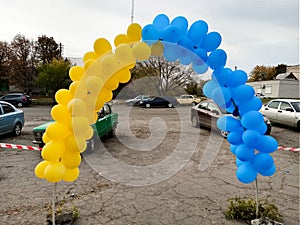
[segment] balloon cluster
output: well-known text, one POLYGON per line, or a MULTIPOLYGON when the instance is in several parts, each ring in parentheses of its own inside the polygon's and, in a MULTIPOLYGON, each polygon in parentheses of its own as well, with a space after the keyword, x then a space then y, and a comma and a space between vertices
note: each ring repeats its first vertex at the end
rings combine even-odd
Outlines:
POLYGON ((68 89, 62 89, 56 92, 55 97, 57 104, 51 109, 51 115, 54 121, 46 130, 43 136, 44 145, 41 155, 44 160, 37 165, 35 169, 35 173, 37 177, 45 179, 50 182, 57 182, 61 180, 71 182, 77 179, 79 175, 79 166, 81 162, 81 154, 86 148, 86 141, 92 137, 94 132, 90 125, 96 122, 97 117, 97 113, 103 106, 105 102, 109 102, 113 96, 112 91, 116 89, 120 83, 125 83, 129 81, 131 77, 130 69, 134 67, 137 60, 144 60, 149 58, 151 54, 151 49, 146 43, 140 42, 142 29, 138 24, 134 23, 127 28, 127 35, 123 34, 116 36, 115 41, 116 50, 113 53, 111 45, 105 38, 98 38, 94 43, 94 51, 87 52, 83 58, 84 66, 73 66, 69 72, 69 76, 72 81, 68 89))
MULTIPOLYGON (((154 18, 153 23, 145 26, 142 31, 142 40, 150 45, 155 49, 160 49, 156 41, 161 41, 163 44, 163 49, 157 53, 156 55, 160 53, 169 61, 174 61, 179 60, 181 64, 186 65, 192 64, 194 71, 200 74, 205 73, 208 69, 208 63, 210 60, 208 54, 215 52, 221 43, 222 39, 220 33, 213 31, 208 33, 208 26, 206 22, 202 20, 195 21, 188 29, 188 21, 184 16, 179 16, 170 21, 168 17, 163 14, 159 14, 154 18)), ((215 54, 220 54, 219 49, 215 54)), ((226 55, 222 56, 226 58, 226 55)))

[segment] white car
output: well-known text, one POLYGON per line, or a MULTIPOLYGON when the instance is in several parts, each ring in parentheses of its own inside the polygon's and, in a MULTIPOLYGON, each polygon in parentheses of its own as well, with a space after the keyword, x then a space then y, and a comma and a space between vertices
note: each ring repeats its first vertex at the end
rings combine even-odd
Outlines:
POLYGON ((268 117, 268 118, 271 122, 286 125, 292 127, 296 127, 299 131, 300 129, 300 100, 294 99, 276 99, 269 101, 267 104, 263 105, 260 111, 264 116, 268 117))
POLYGON ((151 97, 147 95, 139 95, 135 97, 136 98, 126 100, 125 103, 130 106, 134 106, 138 105, 140 101, 147 100, 151 99, 151 97))

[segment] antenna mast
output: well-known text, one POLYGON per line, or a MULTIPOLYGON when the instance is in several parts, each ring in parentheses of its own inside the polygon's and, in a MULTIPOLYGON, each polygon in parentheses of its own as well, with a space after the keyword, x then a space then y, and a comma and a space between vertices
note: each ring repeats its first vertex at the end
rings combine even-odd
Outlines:
POLYGON ((132 4, 131 13, 131 23, 133 23, 134 17, 134 0, 132 0, 132 4))

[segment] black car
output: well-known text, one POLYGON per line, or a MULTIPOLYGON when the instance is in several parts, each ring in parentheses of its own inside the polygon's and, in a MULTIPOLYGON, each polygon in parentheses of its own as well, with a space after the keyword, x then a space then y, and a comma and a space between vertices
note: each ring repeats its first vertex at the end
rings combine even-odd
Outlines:
POLYGON ((167 107, 171 108, 177 105, 178 103, 177 99, 173 97, 165 96, 167 97, 154 97, 150 99, 138 101, 137 105, 148 108, 153 107, 167 107))
MULTIPOLYGON (((197 105, 191 108, 191 121, 193 126, 196 127, 202 126, 213 130, 220 130, 217 126, 217 121, 221 116, 226 115, 232 115, 225 110, 219 107, 214 101, 210 100, 204 100, 197 105)), ((269 120, 265 117, 264 116, 264 120, 267 126, 267 130, 265 134, 269 135, 271 131, 271 124, 269 120)), ((225 138, 227 137, 228 133, 228 132, 221 131, 221 135, 225 138)))
POLYGON ((19 93, 10 93, 5 95, 1 97, 0 96, 0 100, 8 102, 18 107, 29 106, 31 103, 32 105, 32 100, 30 96, 25 94, 19 93))

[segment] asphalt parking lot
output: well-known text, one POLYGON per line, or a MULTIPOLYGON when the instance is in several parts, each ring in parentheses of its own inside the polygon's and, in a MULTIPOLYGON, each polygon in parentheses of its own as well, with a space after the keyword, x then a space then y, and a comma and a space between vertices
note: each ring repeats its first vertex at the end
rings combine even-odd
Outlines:
MULTIPOLYGON (((78 179, 73 183, 59 182, 57 186, 58 196, 73 204, 78 208, 80 217, 74 224, 241 224, 241 222, 226 220, 223 214, 228 205, 227 199, 235 197, 255 197, 254 184, 244 185, 235 178, 235 161, 229 150, 228 142, 217 134, 204 129, 198 129, 191 126, 189 115, 190 107, 180 107, 173 109, 154 109, 130 108, 123 105, 114 105, 112 109, 119 114, 119 123, 116 134, 116 138, 102 140, 102 144, 97 151, 89 155, 84 155, 80 169, 81 173, 78 179)), ((38 151, 6 149, 0 149, 0 187, 1 193, 0 224, 46 224, 47 208, 51 201, 53 184, 34 177, 34 167, 41 159, 38 151)), ((258 177, 259 197, 267 199, 277 205, 285 223, 291 225, 298 225, 300 221, 299 216, 299 152, 283 151, 277 151, 273 155, 278 171, 271 177, 258 177)), ((0 137, 0 143, 11 143, 27 145, 32 145, 32 128, 45 122, 50 119, 50 106, 33 106, 24 109, 26 122, 21 137, 13 137, 6 135, 0 137)), ((280 126, 273 126, 271 135, 276 138, 280 146, 299 148, 299 134, 296 130, 280 126)))

